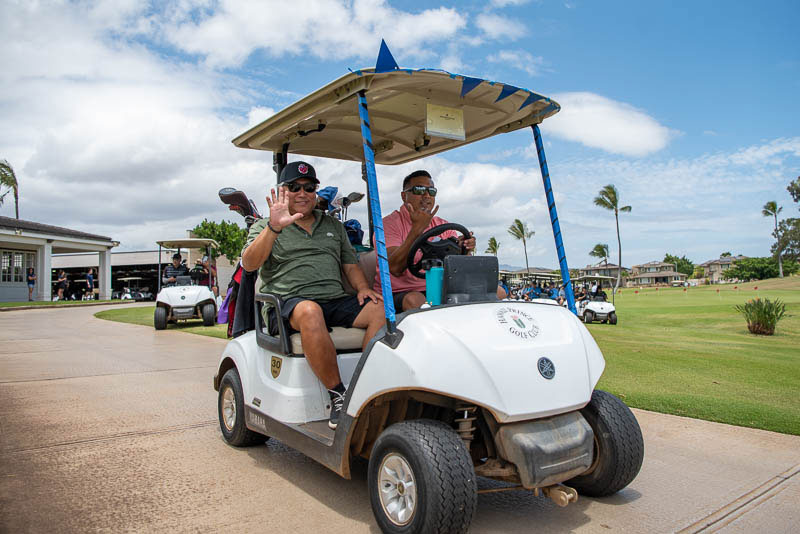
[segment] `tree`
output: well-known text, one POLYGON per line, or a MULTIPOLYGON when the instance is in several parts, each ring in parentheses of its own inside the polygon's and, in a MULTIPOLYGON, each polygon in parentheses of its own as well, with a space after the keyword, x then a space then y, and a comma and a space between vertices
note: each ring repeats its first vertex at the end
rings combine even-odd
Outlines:
POLYGON ((800 203, 800 177, 798 177, 787 186, 788 191, 796 203, 800 203))
MULTIPOLYGON (((774 217, 774 230, 773 235, 778 229, 778 224, 777 215, 782 211, 782 207, 778 206, 776 201, 769 201, 762 207, 762 215, 766 217, 774 217)), ((781 251, 778 251, 777 256, 779 275, 780 278, 783 278, 783 272, 781 255, 781 251)))
POLYGON ((497 257, 499 250, 500 245, 497 241, 495 237, 490 237, 488 243, 487 250, 486 248, 485 253, 491 253, 497 257))
POLYGON ((800 219, 796 218, 789 218, 781 221, 773 234, 776 238, 776 242, 771 248, 771 252, 779 257, 783 257, 787 259, 787 263, 796 263, 800 258, 800 219))
POLYGON ((690 278, 697 279, 703 278, 704 277, 705 271, 703 267, 699 265, 695 266, 694 270, 690 278))
POLYGON ((4 186, 10 188, 5 192, 0 195, 0 205, 1 207, 7 194, 13 191, 15 206, 15 211, 16 219, 19 219, 18 194, 18 182, 13 169, 7 160, 0 160, 0 187, 4 186))
POLYGON ((508 229, 508 233, 518 240, 522 240, 525 255, 526 265, 526 272, 529 272, 529 268, 527 250, 527 240, 534 236, 535 231, 529 229, 527 225, 518 219, 515 219, 512 225, 508 229))
POLYGON ((687 275, 687 277, 691 277, 694 273, 695 269, 694 263, 690 260, 684 256, 680 257, 666 253, 663 262, 667 263, 671 263, 676 265, 676 271, 687 275))
MULTIPOLYGON (((777 277, 778 273, 778 266, 775 257, 757 257, 755 258, 744 258, 737 261, 735 265, 723 272, 722 277, 728 279, 751 280, 760 280, 777 277)), ((796 262, 787 263, 785 270, 786 274, 792 274, 800 268, 796 262)))
POLYGON ((625 212, 631 212, 632 208, 631 205, 619 207, 619 193, 613 184, 608 184, 600 190, 598 196, 594 198, 594 204, 600 207, 614 212, 616 224, 616 229, 618 241, 619 263, 619 267, 616 285, 614 291, 615 293, 621 282, 621 270, 622 266, 621 253, 621 244, 618 215, 620 211, 625 212))
POLYGON ((594 247, 589 253, 590 256, 598 258, 603 260, 604 265, 607 265, 607 260, 609 256, 609 248, 608 244, 597 243, 594 247))
POLYGON ((720 254, 720 258, 726 257, 730 257, 732 255, 731 252, 727 251, 720 254))
POLYGON ((219 223, 205 219, 191 231, 195 237, 202 238, 213 239, 220 245, 220 249, 212 249, 212 256, 215 258, 223 253, 232 264, 240 257, 247 238, 247 230, 239 227, 236 223, 224 221, 224 220, 219 223))

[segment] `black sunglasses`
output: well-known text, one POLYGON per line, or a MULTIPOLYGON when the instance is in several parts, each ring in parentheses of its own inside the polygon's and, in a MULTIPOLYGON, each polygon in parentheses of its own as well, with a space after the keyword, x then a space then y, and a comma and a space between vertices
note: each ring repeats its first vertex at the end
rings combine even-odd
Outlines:
POLYGON ((432 186, 428 186, 416 185, 402 191, 405 192, 411 192, 412 194, 420 196, 426 193, 432 197, 435 197, 437 193, 437 188, 432 186))
POLYGON ((289 192, 293 193, 297 193, 302 189, 308 193, 312 193, 316 191, 318 187, 318 184, 312 183, 304 183, 302 184, 294 182, 289 183, 285 185, 289 192))

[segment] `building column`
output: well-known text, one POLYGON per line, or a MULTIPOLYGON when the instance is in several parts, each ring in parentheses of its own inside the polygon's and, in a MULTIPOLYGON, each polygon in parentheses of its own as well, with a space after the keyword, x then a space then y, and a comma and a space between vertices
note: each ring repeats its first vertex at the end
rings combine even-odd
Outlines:
POLYGON ((100 300, 110 300, 111 296, 111 248, 99 253, 98 283, 100 300))
POLYGON ((44 301, 50 301, 52 297, 52 243, 45 243, 37 247, 36 254, 36 264, 35 269, 37 276, 34 295, 35 300, 44 301))

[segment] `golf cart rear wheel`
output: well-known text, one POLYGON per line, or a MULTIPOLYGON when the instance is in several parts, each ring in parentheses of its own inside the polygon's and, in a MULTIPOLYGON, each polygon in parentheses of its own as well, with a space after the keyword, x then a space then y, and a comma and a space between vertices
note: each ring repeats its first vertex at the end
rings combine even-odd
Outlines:
POLYGON ((461 439, 452 428, 439 421, 421 419, 397 423, 386 429, 376 441, 369 460, 368 481, 372 509, 379 527, 386 533, 442 533, 453 534, 467 532, 477 506, 477 484, 472 461, 461 439))
POLYGON ((154 326, 156 330, 164 330, 167 326, 167 309, 161 306, 156 306, 154 314, 154 326))
POLYGON ((617 317, 615 312, 611 312, 608 317, 608 322, 612 325, 616 325, 617 323, 617 317))
POLYGON ((583 318, 585 323, 591 323, 594 319, 594 314, 591 310, 586 310, 585 312, 584 310, 583 318))
POLYGON ((211 303, 208 303, 202 306, 202 317, 204 326, 213 326, 216 318, 216 314, 215 305, 211 303))
POLYGON ((616 396, 600 390, 594 390, 589 404, 580 411, 594 432, 594 461, 587 472, 565 483, 584 495, 595 497, 607 496, 617 492, 633 481, 641 467, 644 455, 644 447, 641 430, 636 419, 628 407, 616 396))
POLYGON ((240 378, 236 368, 231 368, 225 374, 220 383, 218 402, 218 412, 220 428, 224 438, 229 444, 238 447, 245 447, 263 443, 268 437, 250 430, 246 427, 242 388, 240 378))

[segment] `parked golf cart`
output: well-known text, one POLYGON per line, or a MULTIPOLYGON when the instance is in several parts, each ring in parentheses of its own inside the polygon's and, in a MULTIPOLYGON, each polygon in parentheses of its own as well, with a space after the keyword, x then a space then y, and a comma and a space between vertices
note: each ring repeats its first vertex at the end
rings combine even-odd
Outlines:
POLYGON ((603 284, 605 283, 609 290, 613 290, 613 284, 617 279, 609 276, 593 275, 595 276, 584 276, 571 280, 575 288, 587 285, 591 287, 594 283, 598 283, 598 294, 577 302, 576 305, 578 317, 582 319, 585 323, 590 323, 594 321, 616 325, 618 321, 614 303, 608 302, 606 294, 603 290, 603 284))
POLYGON ((574 299, 538 124, 560 110, 558 103, 528 90, 435 70, 398 70, 384 44, 376 68, 354 71, 310 94, 234 139, 235 146, 272 151, 278 175, 292 154, 360 161, 366 166, 367 197, 377 250, 359 257, 359 264, 370 282, 379 262, 383 295, 392 294, 374 164, 399 165, 501 133, 533 128, 569 307, 497 300, 498 263, 496 257, 459 255, 459 249, 427 240, 449 229, 468 232, 461 224, 440 225, 428 231, 414 244, 407 260, 413 272, 425 277, 423 262, 414 262, 416 250, 423 250, 423 260, 442 260, 445 278, 437 296, 443 304, 396 315, 391 297, 383 300, 386 324, 361 352, 362 329, 332 328, 341 378, 348 389, 337 430, 328 429, 329 395, 304 358, 301 338, 280 321, 277 336, 267 334, 259 309, 265 302, 280 309, 281 301, 276 295, 256 293, 256 328, 227 343, 214 378, 221 434, 231 446, 258 445, 271 437, 305 454, 348 479, 352 458, 367 458, 369 494, 374 516, 382 531, 391 533, 466 532, 476 510, 479 476, 510 483, 497 489, 524 489, 547 496, 562 507, 576 501, 579 493, 594 496, 611 495, 635 479, 643 460, 643 439, 634 415, 616 396, 594 389, 606 365, 599 347, 575 314, 574 299))
POLYGON ((169 322, 197 319, 202 319, 204 326, 213 326, 216 318, 217 307, 215 296, 212 291, 212 277, 208 275, 208 282, 203 286, 199 282, 205 275, 197 269, 191 270, 184 276, 178 276, 174 282, 167 283, 162 279, 161 248, 176 249, 179 254, 181 249, 198 249, 205 250, 206 257, 211 257, 211 247, 219 248, 218 244, 213 239, 195 238, 182 238, 178 239, 157 241, 159 247, 158 290, 154 315, 154 326, 156 330, 164 330, 169 322))

